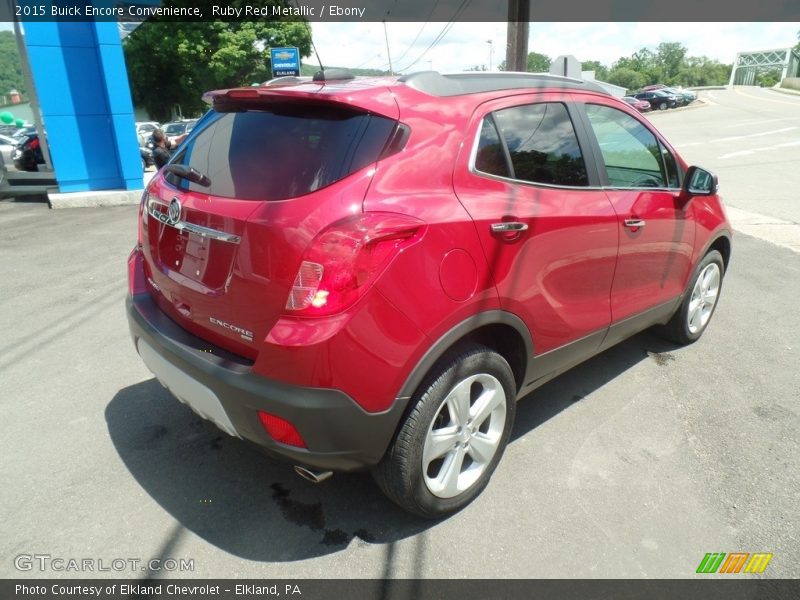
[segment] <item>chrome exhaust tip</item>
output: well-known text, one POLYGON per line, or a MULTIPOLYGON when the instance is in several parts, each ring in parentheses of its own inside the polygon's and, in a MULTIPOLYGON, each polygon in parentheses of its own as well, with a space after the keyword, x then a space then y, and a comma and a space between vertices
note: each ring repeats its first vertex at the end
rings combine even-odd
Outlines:
POLYGON ((307 468, 295 464, 294 470, 299 476, 313 483, 320 483, 330 478, 334 474, 330 471, 313 471, 307 468))

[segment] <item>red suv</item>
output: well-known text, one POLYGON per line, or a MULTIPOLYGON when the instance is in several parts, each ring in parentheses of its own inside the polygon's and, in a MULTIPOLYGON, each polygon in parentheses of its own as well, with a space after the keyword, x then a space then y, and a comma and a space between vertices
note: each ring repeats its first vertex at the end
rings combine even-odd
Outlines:
POLYGON ((320 481, 335 471, 370 469, 382 490, 403 508, 432 518, 464 507, 487 485, 511 433, 517 400, 572 366, 654 324, 670 339, 683 345, 699 339, 713 313, 731 252, 731 233, 712 173, 685 164, 665 139, 631 107, 588 82, 557 77, 520 74, 442 74, 427 72, 392 78, 317 77, 311 82, 217 91, 205 95, 211 109, 145 190, 140 210, 138 243, 129 257, 128 318, 136 348, 149 369, 179 399, 231 435, 255 442, 270 454, 292 463, 305 478, 320 481))

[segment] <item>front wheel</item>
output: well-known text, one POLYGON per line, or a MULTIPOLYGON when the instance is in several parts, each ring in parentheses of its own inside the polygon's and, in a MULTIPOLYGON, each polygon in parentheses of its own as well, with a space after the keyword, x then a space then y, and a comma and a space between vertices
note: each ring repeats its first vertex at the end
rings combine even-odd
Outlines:
POLYGON ((663 337, 676 343, 684 345, 694 342, 701 337, 711 319, 719 298, 725 266, 721 254, 715 250, 711 250, 705 256, 696 269, 685 297, 678 310, 672 318, 660 331, 663 337))
POLYGON ((516 387, 512 371, 504 358, 486 347, 475 344, 468 346, 441 362, 428 377, 412 400, 414 406, 402 424, 390 448, 373 473, 376 483, 388 497, 405 509, 420 516, 434 518, 460 510, 475 498, 486 486, 502 455, 511 432, 516 408, 516 387))

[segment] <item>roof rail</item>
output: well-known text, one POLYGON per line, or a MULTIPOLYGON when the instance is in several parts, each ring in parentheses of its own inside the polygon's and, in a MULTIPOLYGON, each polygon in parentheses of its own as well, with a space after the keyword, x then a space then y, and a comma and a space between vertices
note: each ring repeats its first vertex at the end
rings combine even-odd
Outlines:
POLYGON ((453 96, 511 89, 538 88, 557 88, 579 90, 589 90, 607 95, 611 95, 598 84, 594 82, 554 75, 512 72, 486 73, 465 73, 443 74, 436 71, 421 71, 402 76, 397 80, 419 91, 436 96, 453 96))

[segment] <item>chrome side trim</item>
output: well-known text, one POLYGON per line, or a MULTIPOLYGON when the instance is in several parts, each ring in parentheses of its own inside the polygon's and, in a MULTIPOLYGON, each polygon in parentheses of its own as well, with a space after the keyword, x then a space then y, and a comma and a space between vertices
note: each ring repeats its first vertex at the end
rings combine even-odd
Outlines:
POLYGON ((174 223, 170 222, 168 213, 159 211, 154 207, 160 203, 149 201, 147 211, 149 215, 165 225, 172 227, 180 231, 185 231, 199 235, 202 237, 235 244, 239 244, 241 240, 240 236, 180 220, 174 223))

